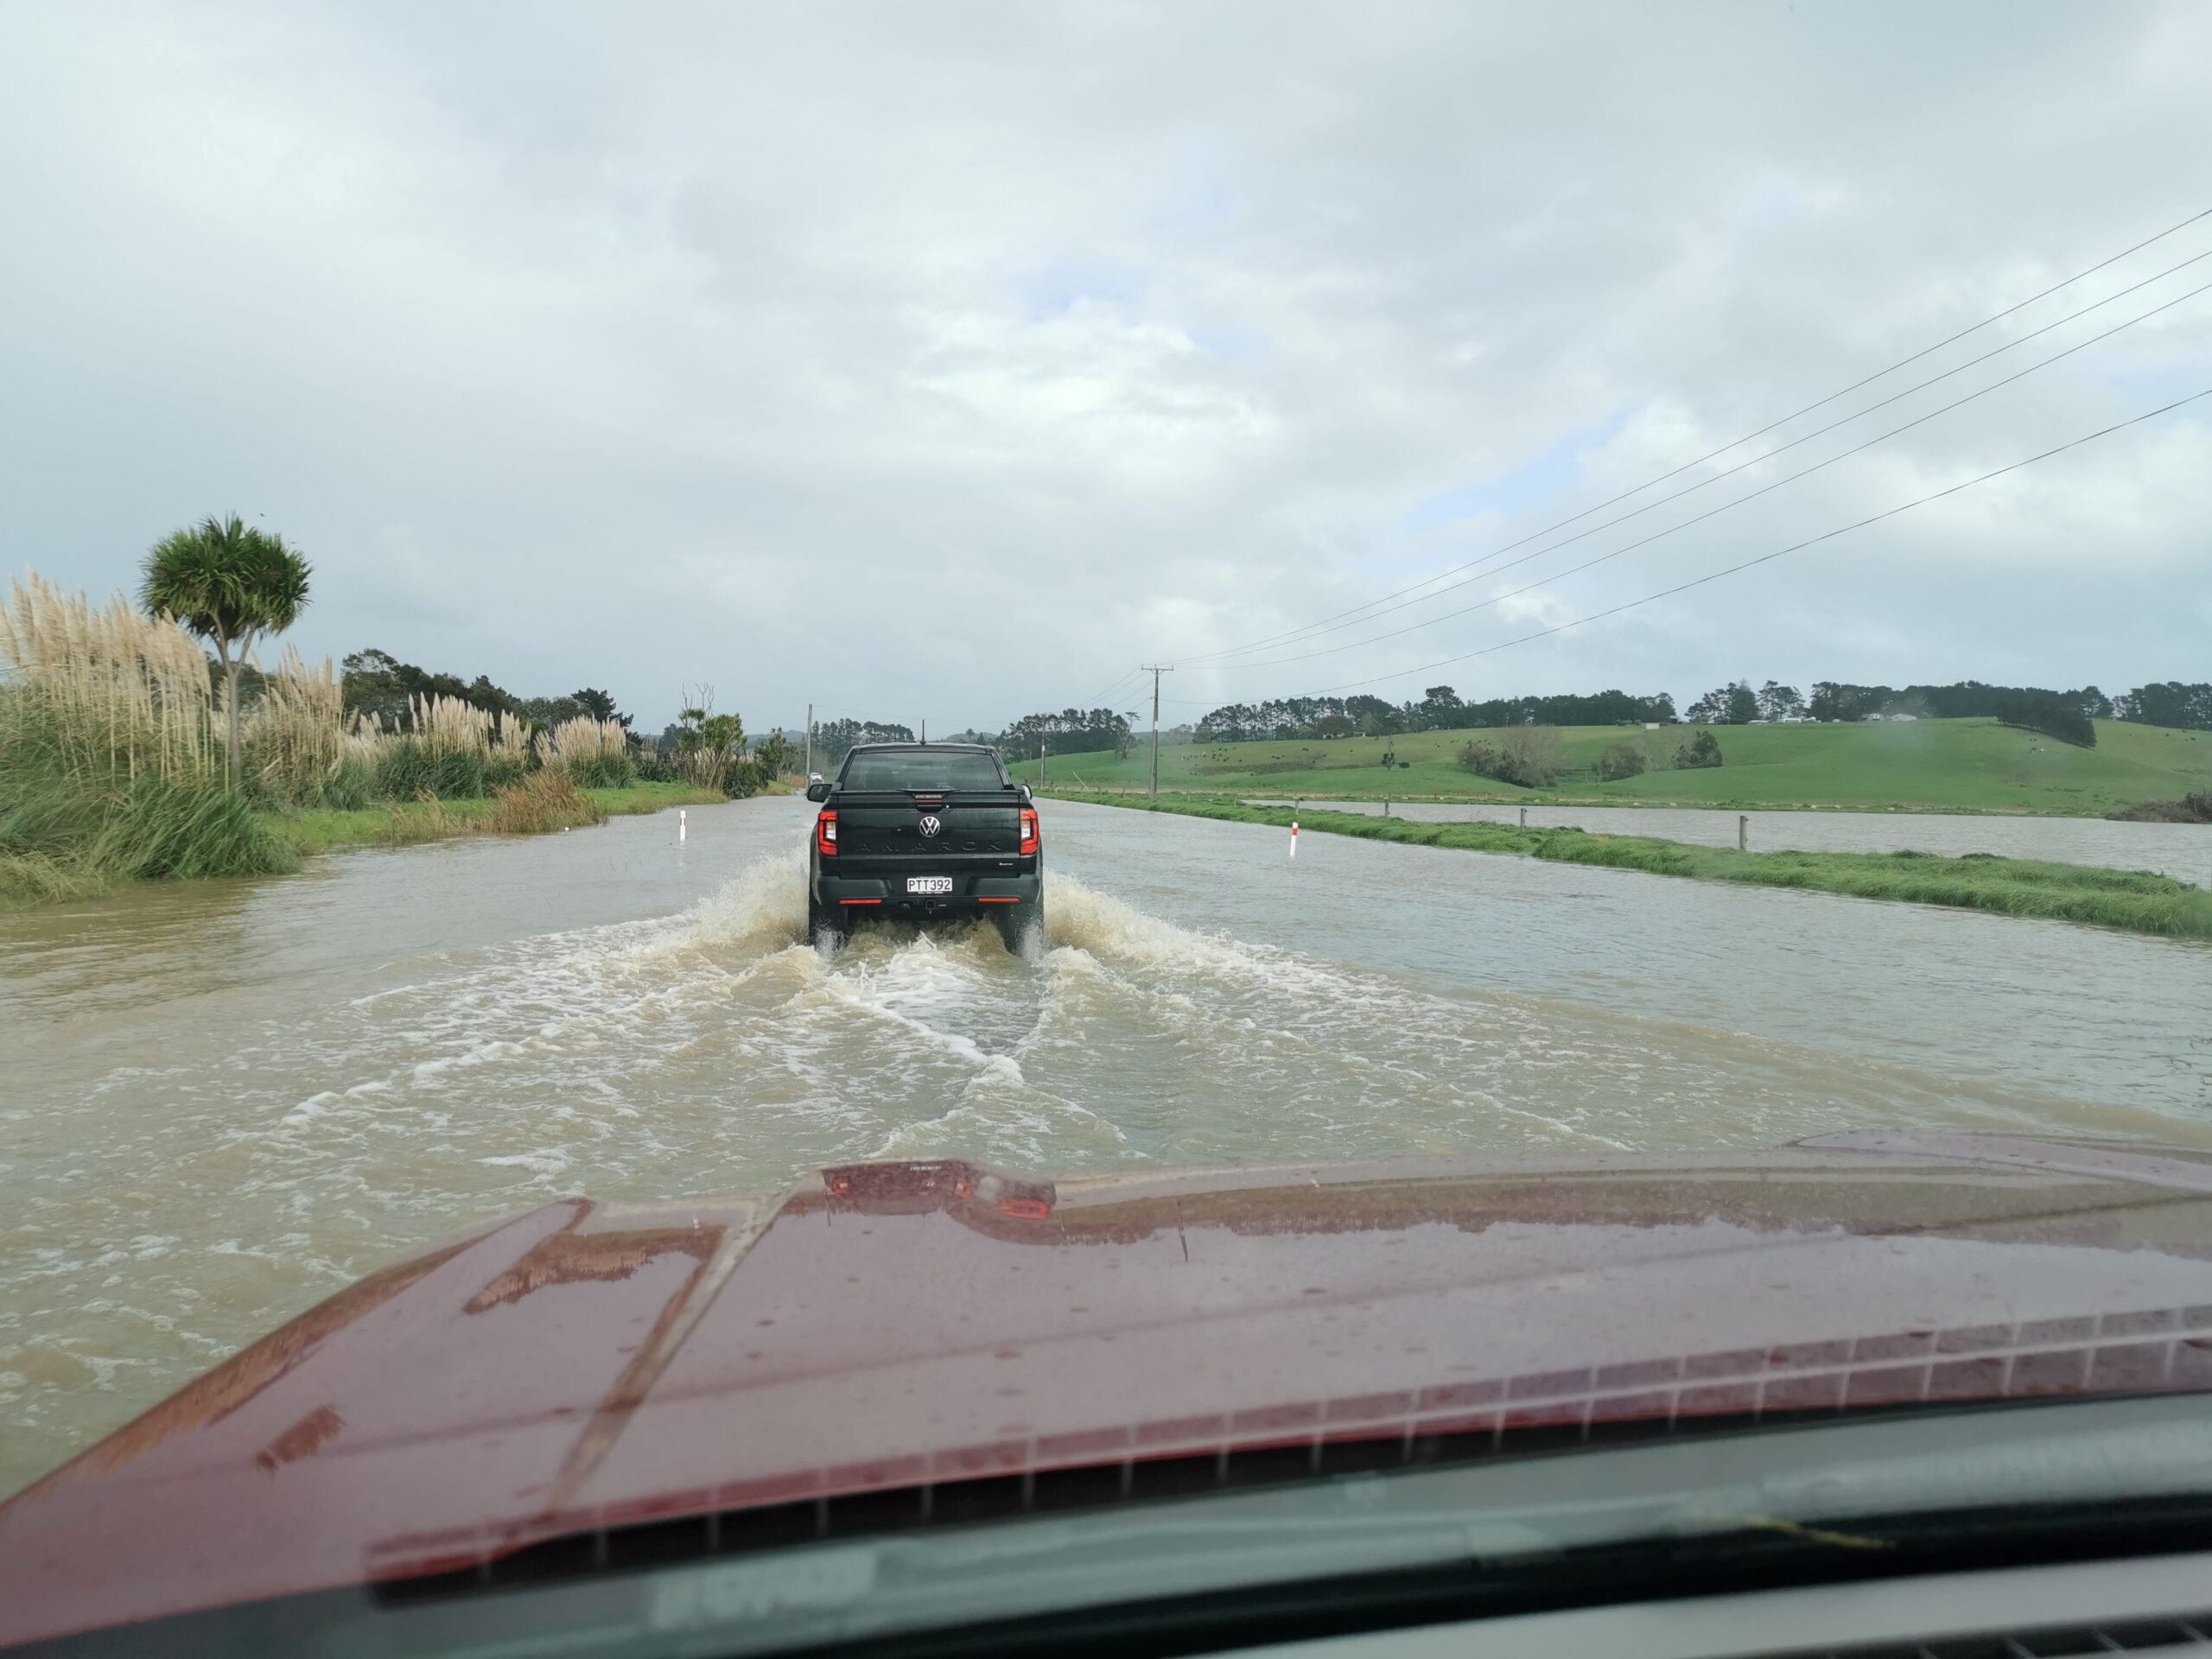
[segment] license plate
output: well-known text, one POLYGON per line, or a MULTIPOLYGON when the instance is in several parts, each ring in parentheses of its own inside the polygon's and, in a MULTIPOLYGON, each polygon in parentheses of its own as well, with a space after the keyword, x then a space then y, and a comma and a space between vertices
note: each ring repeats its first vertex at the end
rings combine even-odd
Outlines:
POLYGON ((953 879, 948 876, 918 876, 906 879, 906 890, 908 894, 939 895, 949 894, 953 891, 953 879))

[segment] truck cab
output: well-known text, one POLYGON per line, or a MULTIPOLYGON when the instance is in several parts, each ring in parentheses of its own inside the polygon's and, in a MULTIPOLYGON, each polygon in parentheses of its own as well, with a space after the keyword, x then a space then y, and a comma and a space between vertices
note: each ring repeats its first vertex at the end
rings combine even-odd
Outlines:
POLYGON ((859 745, 848 753, 835 780, 810 782, 806 796, 819 807, 810 842, 808 882, 809 939, 842 938, 862 919, 874 918, 919 922, 979 918, 992 922, 1011 951, 1043 929, 1042 858, 1039 815, 1027 788, 1008 779, 995 751, 981 746, 925 742, 859 745))

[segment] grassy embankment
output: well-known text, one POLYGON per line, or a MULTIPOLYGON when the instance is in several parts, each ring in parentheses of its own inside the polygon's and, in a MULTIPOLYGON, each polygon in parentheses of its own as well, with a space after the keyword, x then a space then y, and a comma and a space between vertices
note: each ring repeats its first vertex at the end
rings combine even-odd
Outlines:
POLYGON ((1294 816, 1302 830, 1423 846, 1526 855, 1549 861, 1699 879, 1802 889, 1857 897, 1982 910, 2005 915, 2082 922, 2176 938, 2212 939, 2212 893, 2161 875, 1975 855, 1950 859, 1923 854, 1739 853, 1651 837, 1595 835, 1574 829, 1524 830, 1486 822, 1427 823, 1304 808, 1254 806, 1235 799, 1165 795, 1156 804, 1123 796, 1055 791, 1052 798, 1287 828, 1294 816))
POLYGON ((499 798, 442 800, 415 804, 385 802, 359 809, 312 809, 296 812, 261 814, 262 821, 302 856, 363 848, 401 846, 452 836, 486 833, 539 833, 602 822, 609 817, 653 813, 671 807, 718 804, 728 798, 721 792, 678 783, 639 783, 620 788, 588 788, 575 792, 587 810, 579 811, 558 803, 522 822, 512 810, 503 813, 499 798))
MULTIPOLYGON (((1655 768, 1664 766, 1694 728, 1679 725, 1653 732, 1616 727, 1560 728, 1563 773, 1555 787, 1530 791, 1475 777, 1457 765, 1456 752, 1482 733, 1433 732, 1387 738, 1163 747, 1160 755, 1162 791, 1353 799, 1433 800, 1780 810, 1800 808, 2100 817, 2137 802, 2177 798, 2212 786, 2212 734, 2100 720, 2093 751, 1976 719, 1909 722, 1714 728, 1726 762, 1719 769, 1654 770, 1617 782, 1599 782, 1593 766, 1602 749, 1625 740, 1644 749, 1655 768), (1402 764, 1386 772, 1380 759, 1389 749, 1402 764)), ((1056 756, 1050 765, 1053 785, 1102 791, 1146 788, 1150 755, 1142 741, 1124 759, 1102 753, 1056 756)), ((1011 768, 1023 781, 1036 782, 1035 761, 1011 768)))
POLYGON ((0 904, 85 897, 130 880, 277 874, 296 868, 300 855, 346 845, 400 844, 461 833, 534 834, 601 823, 609 815, 725 798, 702 784, 642 783, 624 730, 615 722, 580 715, 539 732, 449 697, 416 698, 402 730, 349 716, 330 664, 314 672, 288 651, 243 721, 241 765, 233 769, 225 755, 225 717, 199 646, 176 622, 143 615, 120 596, 101 608, 32 576, 12 583, 0 607, 0 904))

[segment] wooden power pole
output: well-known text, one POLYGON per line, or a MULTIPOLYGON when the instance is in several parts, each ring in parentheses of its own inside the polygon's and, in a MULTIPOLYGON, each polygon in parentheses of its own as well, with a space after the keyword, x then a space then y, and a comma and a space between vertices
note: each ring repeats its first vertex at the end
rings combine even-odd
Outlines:
POLYGON ((1160 677, 1163 672, 1173 671, 1172 666, 1145 666, 1141 671, 1150 672, 1154 678, 1152 712, 1150 799, 1156 801, 1158 793, 1160 692, 1160 677))

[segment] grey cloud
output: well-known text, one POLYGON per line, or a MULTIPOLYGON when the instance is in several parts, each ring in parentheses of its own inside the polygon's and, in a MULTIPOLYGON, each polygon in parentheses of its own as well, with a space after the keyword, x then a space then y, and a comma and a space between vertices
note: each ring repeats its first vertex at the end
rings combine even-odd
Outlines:
MULTIPOLYGON (((162 530, 219 505, 264 515, 316 557, 319 595, 297 638, 313 653, 369 645, 531 691, 604 683, 653 724, 699 679, 760 726, 817 709, 970 724, 1090 698, 1135 661, 1194 657, 1323 617, 1524 535, 1830 391, 2202 207, 2212 14, 2190 6, 1231 7, 43 9, 0 14, 0 181, 11 253, 0 265, 0 464, 12 534, 1 562, 105 591, 162 530), (1481 498, 1582 433, 1554 487, 1503 513, 1423 518, 1422 503, 1481 498)), ((1464 689, 1700 689, 1725 677, 2196 677, 2212 611, 2203 405, 2021 477, 1707 590, 1438 674, 1464 689)), ((1183 707, 1390 673, 1595 610, 1858 517, 2212 382, 2212 295, 1857 459, 1552 588, 1399 640, 1275 669, 1179 672, 1183 707)), ((2212 219, 2027 315, 2031 326, 2212 244, 2212 219)), ((1597 537, 1497 582, 1508 588, 1609 543, 1597 537)))

